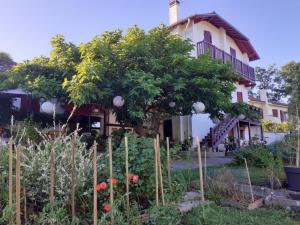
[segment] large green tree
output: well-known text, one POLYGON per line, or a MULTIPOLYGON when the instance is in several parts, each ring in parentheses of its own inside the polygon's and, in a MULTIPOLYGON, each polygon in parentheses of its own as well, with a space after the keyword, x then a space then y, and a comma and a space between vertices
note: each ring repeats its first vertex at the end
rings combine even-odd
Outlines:
POLYGON ((125 35, 119 30, 107 32, 80 46, 80 53, 82 60, 77 69, 76 74, 70 79, 65 80, 64 85, 72 101, 76 104, 97 103, 101 104, 106 108, 112 108, 116 114, 118 121, 125 124, 139 125, 149 119, 161 120, 165 115, 182 115, 191 114, 193 103, 200 101, 205 104, 207 112, 214 116, 219 116, 221 112, 228 112, 231 108, 231 94, 234 89, 233 83, 237 79, 230 66, 211 60, 209 56, 205 55, 199 58, 192 57, 190 53, 195 46, 189 41, 184 40, 179 36, 171 34, 167 27, 163 26, 156 27, 147 33, 136 26, 128 30, 125 35), (113 97, 119 95, 124 98, 126 104, 121 108, 117 108, 112 105, 113 97), (175 107, 170 109, 169 102, 175 102, 175 107))
POLYGON ((200 101, 206 105, 206 113, 210 113, 212 117, 219 116, 226 112, 237 112, 238 106, 231 103, 231 93, 235 90, 234 83, 238 79, 230 66, 211 59, 208 54, 198 58, 192 57, 190 53, 194 49, 194 45, 188 40, 184 40, 180 36, 172 35, 169 29, 163 25, 146 32, 136 26, 130 28, 125 35, 119 30, 108 32, 94 38, 87 43, 77 46, 67 41, 60 34, 51 40, 52 48, 50 57, 37 57, 30 61, 26 61, 15 66, 9 73, 6 80, 0 85, 2 89, 9 87, 18 86, 32 92, 35 96, 47 98, 55 97, 72 102, 76 105, 95 103, 99 104, 106 108, 113 109, 118 121, 123 124, 140 125, 149 120, 159 121, 167 116, 174 115, 184 115, 192 113, 194 103, 200 101), (122 108, 113 107, 112 102, 113 98, 119 95, 125 99, 125 104, 122 108), (170 107, 169 102, 175 102, 175 107, 170 107))
POLYGON ((271 66, 270 64, 267 68, 261 67, 257 67, 255 68, 256 74, 256 78, 258 82, 258 84, 256 88, 261 89, 267 90, 268 92, 268 97, 273 100, 277 101, 281 100, 282 96, 282 92, 280 91, 281 87, 281 72, 273 63, 271 66))

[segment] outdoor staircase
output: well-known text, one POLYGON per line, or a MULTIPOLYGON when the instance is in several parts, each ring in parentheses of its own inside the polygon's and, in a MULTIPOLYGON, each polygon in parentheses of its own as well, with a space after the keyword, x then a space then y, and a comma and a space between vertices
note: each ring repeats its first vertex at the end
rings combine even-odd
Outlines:
POLYGON ((225 119, 220 122, 214 127, 210 129, 210 131, 205 137, 202 141, 201 144, 206 146, 210 148, 212 148, 213 151, 215 151, 220 143, 222 143, 222 142, 230 130, 236 126, 236 125, 239 121, 239 119, 235 117, 235 118, 228 116, 225 119))

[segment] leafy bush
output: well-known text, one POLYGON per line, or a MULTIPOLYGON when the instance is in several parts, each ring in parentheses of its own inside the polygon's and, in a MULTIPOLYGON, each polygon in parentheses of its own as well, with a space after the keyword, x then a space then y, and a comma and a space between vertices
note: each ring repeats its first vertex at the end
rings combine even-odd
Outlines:
MULTIPOLYGON (((130 186, 131 195, 131 199, 138 201, 143 208, 149 207, 154 199, 155 195, 155 179, 154 164, 155 166, 154 157, 154 149, 153 138, 141 137, 135 134, 128 134, 129 150, 128 156, 129 162, 129 173, 134 174, 139 176, 139 180, 137 184, 132 183, 130 186)), ((125 184, 125 145, 123 140, 118 147, 114 148, 113 155, 113 166, 114 174, 115 178, 119 181, 118 188, 120 196, 124 194, 125 184)), ((171 196, 174 200, 174 192, 169 194, 167 174, 167 155, 166 150, 161 144, 161 156, 162 168, 164 180, 164 186, 166 190, 166 196, 171 196)), ((106 164, 105 170, 99 171, 99 174, 101 174, 101 181, 105 181, 109 178, 108 161, 107 154, 104 160, 106 164)), ((177 149, 172 148, 170 151, 171 156, 175 155, 177 149)), ((180 188, 176 187, 181 195, 180 188)))
POLYGON ((62 224, 66 225, 70 225, 72 224, 69 218, 67 210, 63 207, 59 205, 56 205, 46 204, 42 211, 35 220, 36 222, 33 224, 40 225, 58 225, 62 224))
POLYGON ((259 145, 254 145, 252 146, 248 146, 243 148, 239 151, 234 154, 234 159, 233 164, 239 166, 244 166, 245 164, 244 158, 245 159, 247 160, 248 167, 249 166, 261 168, 267 168, 274 159, 272 152, 268 150, 265 146, 259 145))
MULTIPOLYGON (((49 182, 50 177, 49 173, 50 169, 50 157, 51 149, 53 149, 55 153, 55 197, 57 202, 67 205, 69 202, 71 186, 71 140, 73 135, 68 135, 68 136, 57 138, 52 141, 45 140, 38 144, 32 145, 21 150, 22 166, 22 171, 23 181, 28 191, 27 195, 28 201, 35 204, 40 207, 47 203, 49 200, 49 182)), ((75 165, 76 175, 76 188, 79 193, 81 189, 85 191, 80 194, 84 195, 82 197, 92 190, 91 178, 92 176, 92 160, 89 152, 81 141, 77 140, 76 147, 75 165)))
POLYGON ((275 155, 281 155, 286 163, 290 164, 291 165, 295 165, 296 158, 297 144, 297 133, 295 132, 293 132, 287 135, 280 141, 275 142, 269 145, 268 148, 275 155))
POLYGON ((262 125, 263 125, 263 128, 265 132, 275 132, 273 133, 282 132, 289 132, 287 131, 291 130, 291 124, 287 122, 278 123, 271 121, 264 121, 262 125))
POLYGON ((177 225, 181 224, 181 215, 179 210, 176 205, 166 205, 164 206, 154 207, 150 209, 149 214, 150 214, 150 218, 149 225, 177 225))
POLYGON ((0 212, 2 211, 7 203, 8 199, 8 190, 7 186, 8 182, 7 175, 8 177, 8 152, 6 147, 0 147, 0 212))

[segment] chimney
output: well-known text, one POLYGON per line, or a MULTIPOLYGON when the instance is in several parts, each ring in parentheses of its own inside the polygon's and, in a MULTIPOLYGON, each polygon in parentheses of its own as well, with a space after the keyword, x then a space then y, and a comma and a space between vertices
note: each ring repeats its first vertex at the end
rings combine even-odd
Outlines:
POLYGON ((259 90, 260 100, 265 102, 268 103, 267 90, 263 89, 261 89, 259 90))
POLYGON ((180 2, 179 0, 169 0, 169 24, 171 25, 177 22, 178 22, 179 18, 180 2))

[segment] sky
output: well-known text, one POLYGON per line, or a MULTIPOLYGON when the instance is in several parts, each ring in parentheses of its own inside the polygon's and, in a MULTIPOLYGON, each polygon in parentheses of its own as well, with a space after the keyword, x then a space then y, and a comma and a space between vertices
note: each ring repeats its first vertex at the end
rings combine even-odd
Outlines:
MULTIPOLYGON (((131 26, 136 25, 148 30, 162 23, 168 24, 168 0, 52 0, 0 0, 0 51, 8 52, 17 63, 40 55, 49 55, 50 47, 50 39, 57 34, 63 34, 67 40, 76 44, 87 42, 96 35, 119 28, 125 31, 131 26)), ((250 63, 253 66, 267 66, 275 63, 278 67, 292 60, 300 61, 300 0, 294 0, 182 0, 180 17, 183 18, 196 13, 206 13, 215 11, 249 38, 262 59, 250 63)))

